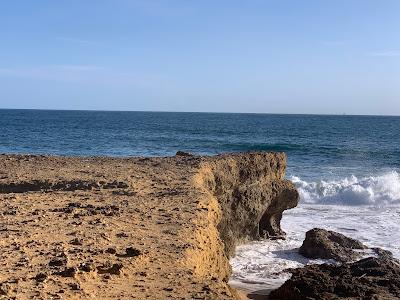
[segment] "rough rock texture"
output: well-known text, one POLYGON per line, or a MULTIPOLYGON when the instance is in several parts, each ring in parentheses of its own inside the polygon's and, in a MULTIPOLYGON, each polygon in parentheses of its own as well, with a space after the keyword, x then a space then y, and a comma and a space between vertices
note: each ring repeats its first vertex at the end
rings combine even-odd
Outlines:
POLYGON ((267 156, 251 155, 245 156, 238 160, 233 157, 210 161, 201 169, 201 176, 207 189, 217 198, 222 210, 222 217, 218 225, 218 230, 225 245, 225 249, 228 255, 232 255, 236 244, 248 239, 254 240, 263 237, 272 237, 276 238, 283 237, 285 233, 281 230, 280 221, 284 210, 295 207, 298 203, 298 192, 290 181, 284 179, 286 164, 283 154, 267 156))
POLYGON ((0 155, 0 298, 72 299, 90 298, 97 299, 234 299, 238 294, 225 283, 230 274, 228 258, 237 243, 263 235, 282 236, 279 223, 283 210, 297 205, 298 195, 292 183, 283 179, 286 164, 284 155, 277 153, 248 153, 207 157, 181 155, 165 158, 88 158, 0 155))
POLYGON ((371 248, 375 253, 376 257, 370 257, 354 262, 354 260, 360 257, 360 254, 353 251, 353 249, 364 249, 368 248, 360 242, 335 232, 314 228, 306 233, 306 238, 299 251, 303 255, 310 258, 332 258, 343 264, 334 264, 308 265, 302 268, 294 269, 290 270, 292 277, 276 290, 271 292, 268 299, 284 299, 291 300, 314 299, 400 299, 400 262, 393 258, 391 252, 378 248, 371 248))
POLYGON ((372 299, 400 299, 400 265, 398 261, 384 256, 376 258, 371 257, 352 263, 347 263, 340 265, 309 265, 303 268, 292 270, 292 278, 285 282, 283 286, 269 294, 269 300, 280 299, 294 300, 309 299, 363 299, 367 300, 372 299))
POLYGON ((299 249, 300 254, 306 257, 315 259, 319 258, 326 259, 334 259, 340 262, 346 262, 353 261, 360 258, 361 254, 359 252, 355 252, 354 249, 358 249, 360 250, 368 248, 357 240, 345 236, 345 235, 335 232, 317 228, 314 228, 306 233, 305 239, 302 245, 299 249))

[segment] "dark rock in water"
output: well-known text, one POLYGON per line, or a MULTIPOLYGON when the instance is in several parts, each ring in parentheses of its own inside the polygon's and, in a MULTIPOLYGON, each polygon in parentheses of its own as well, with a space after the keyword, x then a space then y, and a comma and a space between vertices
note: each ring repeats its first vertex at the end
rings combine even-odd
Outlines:
POLYGON ((181 151, 177 151, 175 155, 176 156, 194 156, 194 155, 188 152, 181 151))
POLYGON ((314 228, 306 233, 306 237, 302 245, 299 250, 300 254, 308 258, 334 259, 340 262, 348 262, 353 261, 359 258, 361 254, 352 250, 355 249, 366 249, 367 247, 357 240, 349 238, 342 234, 318 228, 314 228))
POLYGON ((341 265, 333 264, 312 265, 290 270, 292 277, 279 288, 271 292, 268 299, 285 299, 290 300, 313 299, 400 299, 400 262, 393 258, 391 252, 378 248, 371 248, 378 257, 370 257, 354 262, 361 254, 354 251, 354 249, 368 249, 361 242, 332 231, 315 228, 306 233, 306 238, 299 250, 301 254, 309 258, 334 259, 342 263, 341 265))
POLYGON ((327 264, 319 265, 309 265, 302 268, 291 270, 292 277, 279 288, 271 292, 268 299, 283 299, 290 300, 313 299, 400 299, 400 265, 398 261, 384 255, 377 258, 371 257, 352 263, 345 263, 341 265, 331 265, 327 264))

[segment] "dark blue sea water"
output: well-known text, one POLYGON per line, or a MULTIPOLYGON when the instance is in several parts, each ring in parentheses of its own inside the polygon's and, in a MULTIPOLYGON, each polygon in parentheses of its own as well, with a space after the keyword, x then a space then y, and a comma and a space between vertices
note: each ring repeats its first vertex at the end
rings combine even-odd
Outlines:
POLYGON ((301 115, 238 114, 192 113, 74 111, 18 110, 0 110, 0 153, 30 153, 34 154, 124 156, 169 156, 180 150, 188 151, 199 154, 214 154, 218 153, 255 150, 266 151, 285 151, 288 156, 288 173, 307 179, 341 177, 347 175, 366 176, 384 170, 398 169, 400 165, 400 117, 301 115))

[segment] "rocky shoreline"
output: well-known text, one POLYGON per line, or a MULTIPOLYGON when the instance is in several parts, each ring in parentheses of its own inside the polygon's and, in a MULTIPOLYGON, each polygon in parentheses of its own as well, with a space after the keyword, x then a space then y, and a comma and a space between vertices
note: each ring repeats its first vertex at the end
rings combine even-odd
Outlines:
POLYGON ((298 252, 308 258, 315 258, 332 259, 337 263, 313 264, 300 268, 290 270, 293 276, 279 288, 271 292, 268 299, 273 300, 285 299, 289 300, 314 299, 400 299, 400 262, 392 256, 391 252, 378 248, 369 248, 358 241, 335 232, 314 228, 306 233, 306 237, 298 252), (360 250, 369 250, 367 253, 360 250))
POLYGON ((278 238, 284 236, 279 224, 283 210, 297 206, 298 194, 293 184, 285 179, 286 157, 281 153, 258 153, 230 154, 211 157, 199 157, 179 152, 175 157, 157 158, 144 158, 58 157, 23 155, 0 155, 0 212, 1 216, 0 241, 0 297, 8 299, 30 298, 37 299, 86 299, 239 299, 239 294, 226 283, 231 271, 228 259, 237 244, 264 236, 278 238))
POLYGON ((316 228, 308 232, 299 253, 308 258, 332 259, 337 263, 312 265, 290 270, 292 277, 269 295, 241 293, 227 284, 231 271, 228 259, 234 254, 236 245, 262 238, 283 238, 285 234, 279 226, 283 211, 298 205, 299 195, 293 184, 285 178, 286 158, 283 153, 245 153, 201 157, 179 151, 175 157, 151 158, 59 157, 24 155, 0 155, 0 299, 260 299, 400 299, 400 264, 389 252, 381 249, 369 249, 360 242, 337 233, 316 228), (371 257, 364 257, 367 249, 371 257))

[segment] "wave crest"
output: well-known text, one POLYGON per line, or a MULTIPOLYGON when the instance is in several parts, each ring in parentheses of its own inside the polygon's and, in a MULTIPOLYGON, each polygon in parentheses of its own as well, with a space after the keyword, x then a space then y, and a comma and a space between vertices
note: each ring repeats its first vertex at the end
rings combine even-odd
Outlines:
POLYGON ((296 176, 291 176, 290 179, 297 187, 299 192, 301 201, 305 203, 322 204, 358 205, 375 205, 379 206, 396 205, 400 205, 400 173, 393 171, 379 176, 374 176, 359 178, 353 175, 344 179, 328 181, 321 180, 317 182, 307 182, 296 176))

